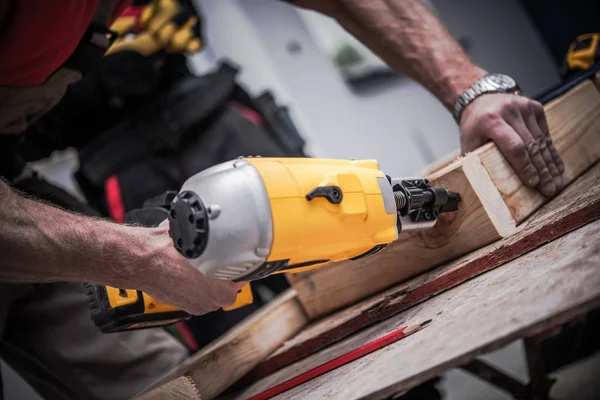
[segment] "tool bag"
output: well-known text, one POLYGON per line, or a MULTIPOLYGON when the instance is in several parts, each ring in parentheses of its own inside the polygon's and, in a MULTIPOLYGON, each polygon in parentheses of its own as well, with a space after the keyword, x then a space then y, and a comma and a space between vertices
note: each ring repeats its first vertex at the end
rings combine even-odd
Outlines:
POLYGON ((240 156, 254 155, 271 156, 303 156, 304 141, 295 128, 285 108, 277 105, 269 92, 254 99, 235 82, 237 70, 228 64, 222 64, 216 73, 201 77, 188 75, 176 81, 165 90, 152 95, 147 102, 130 115, 79 149, 80 166, 76 178, 89 203, 106 215, 122 223, 125 212, 142 206, 145 200, 170 190, 177 190, 188 177, 215 164, 240 156), (258 115, 260 121, 258 125, 244 116, 240 108, 258 115))

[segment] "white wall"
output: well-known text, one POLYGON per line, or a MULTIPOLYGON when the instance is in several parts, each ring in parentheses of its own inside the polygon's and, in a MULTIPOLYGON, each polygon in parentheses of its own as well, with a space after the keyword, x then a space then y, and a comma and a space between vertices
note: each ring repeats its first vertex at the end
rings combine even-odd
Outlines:
MULTIPOLYGON (((215 57, 226 56, 235 60, 244 68, 242 79, 250 88, 271 87, 281 100, 289 105, 296 122, 309 143, 309 149, 314 156, 350 158, 374 158, 379 160, 382 168, 391 175, 411 174, 435 158, 441 157, 458 147, 458 131, 452 118, 433 96, 413 82, 405 79, 390 85, 385 90, 366 96, 355 95, 348 88, 330 59, 317 48, 297 10, 287 4, 273 0, 198 0, 205 10, 209 46, 215 57), (299 45, 300 51, 291 53, 287 48, 293 42, 299 45)), ((517 78, 526 92, 533 93, 540 91, 556 82, 558 78, 550 58, 516 0, 433 0, 436 11, 455 35, 471 37, 473 43, 472 54, 475 60, 490 70, 508 73, 517 78)))
MULTIPOLYGON (((290 109, 292 117, 300 130, 304 132, 311 132, 310 119, 303 114, 302 108, 291 93, 285 82, 279 74, 278 66, 273 63, 269 50, 258 33, 254 24, 247 16, 236 0, 196 0, 199 9, 205 16, 206 50, 191 60, 193 65, 194 59, 200 70, 205 70, 222 59, 227 60, 242 67, 239 77, 244 86, 250 93, 257 95, 266 90, 271 90, 282 104, 287 105, 290 109)), ((309 142, 307 149, 316 152, 322 151, 309 142)))
POLYGON ((254 25, 269 52, 271 59, 277 66, 277 70, 304 113, 309 118, 312 131, 303 133, 322 150, 314 155, 335 158, 374 158, 380 160, 382 168, 392 174, 400 173, 398 166, 402 165, 406 167, 423 162, 413 141, 405 140, 407 127, 389 124, 394 120, 389 117, 398 113, 401 105, 389 103, 384 104, 394 109, 377 110, 378 104, 374 101, 365 101, 353 95, 340 77, 339 73, 330 60, 317 47, 308 33, 296 10, 285 4, 268 0, 242 1, 238 2, 254 25), (288 51, 288 44, 293 41, 300 45, 301 52, 293 54, 288 51))

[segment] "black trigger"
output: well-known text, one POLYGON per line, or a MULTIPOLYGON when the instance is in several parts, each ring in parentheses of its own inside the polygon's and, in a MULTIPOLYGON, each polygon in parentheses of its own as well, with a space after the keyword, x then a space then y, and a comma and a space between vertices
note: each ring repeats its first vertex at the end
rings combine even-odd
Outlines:
POLYGON ((310 201, 317 197, 323 197, 327 199, 330 203, 335 204, 339 204, 343 198, 343 194, 341 190, 338 186, 320 186, 315 188, 310 192, 306 196, 307 200, 310 201))

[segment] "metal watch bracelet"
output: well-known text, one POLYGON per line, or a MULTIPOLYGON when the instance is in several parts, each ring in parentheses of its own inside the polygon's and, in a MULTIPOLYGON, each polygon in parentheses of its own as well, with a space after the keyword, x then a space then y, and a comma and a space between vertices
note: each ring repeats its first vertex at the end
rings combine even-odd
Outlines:
POLYGON ((460 95, 455 104, 452 113, 456 122, 460 123, 462 114, 465 108, 477 98, 485 94, 494 93, 507 93, 521 95, 522 93, 519 87, 513 79, 505 75, 497 74, 487 74, 478 79, 464 92, 460 95))

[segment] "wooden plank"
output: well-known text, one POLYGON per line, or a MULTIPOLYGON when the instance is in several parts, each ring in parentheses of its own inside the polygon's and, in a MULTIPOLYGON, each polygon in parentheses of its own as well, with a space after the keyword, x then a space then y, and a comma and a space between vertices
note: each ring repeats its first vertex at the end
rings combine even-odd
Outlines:
POLYGON ((471 154, 461 159, 461 164, 454 164, 429 177, 433 185, 450 188, 460 193, 462 200, 458 212, 441 215, 434 229, 422 232, 411 232, 402 234, 398 240, 376 255, 362 260, 341 262, 334 265, 304 273, 288 276, 309 318, 313 319, 349 305, 435 266, 510 234, 515 230, 515 222, 476 154, 471 154))
POLYGON ((340 340, 357 331, 405 310, 486 271, 493 269, 594 220, 600 218, 600 163, 599 163, 536 213, 526 223, 521 225, 518 232, 509 237, 475 251, 455 261, 413 278, 386 291, 311 324, 262 362, 243 380, 247 383, 258 380, 290 364, 340 340))
POLYGON ((197 400, 202 400, 202 399, 194 383, 190 377, 186 376, 181 376, 141 395, 142 396, 137 397, 138 400, 176 400, 180 399, 197 400))
POLYGON ((580 316, 600 305, 600 221, 595 221, 489 273, 484 274, 433 298, 420 305, 347 338, 343 341, 283 369, 229 397, 233 399, 245 399, 297 374, 310 369, 404 325, 430 319, 434 320, 428 328, 284 393, 279 397, 289 399, 335 398, 346 399, 384 398, 398 392, 403 392, 424 381, 468 362, 475 357, 506 345, 519 338, 536 334, 580 316))
POLYGON ((298 375, 292 377, 280 384, 270 388, 266 391, 254 396, 249 400, 265 400, 276 396, 326 373, 347 364, 375 351, 384 348, 390 344, 409 336, 428 326, 431 320, 427 320, 420 323, 408 326, 404 326, 359 347, 350 349, 348 352, 317 366, 309 371, 305 371, 298 375))
POLYGON ((287 340, 301 330, 309 322, 296 297, 296 293, 292 290, 288 290, 233 328, 220 338, 187 360, 146 391, 146 399, 170 393, 177 393, 183 399, 200 399, 205 400, 214 398, 238 380, 287 340), (195 392, 190 389, 190 383, 195 388, 195 392))
POLYGON ((420 273, 429 268, 459 256, 508 235, 514 231, 515 223, 476 154, 471 154, 461 160, 461 163, 448 167, 435 176, 431 176, 432 183, 436 186, 447 187, 460 193, 462 200, 458 212, 441 215, 435 228, 424 232, 413 232, 402 234, 398 240, 376 255, 363 260, 342 262, 306 273, 293 275, 289 277, 308 316, 313 319, 353 303, 389 287, 398 282, 420 273))
POLYGON ((433 163, 428 165, 416 173, 415 176, 429 176, 438 171, 446 167, 462 157, 460 150, 456 150, 437 160, 433 163))
MULTIPOLYGON (((464 200, 456 214, 442 215, 435 229, 426 232, 402 234, 399 240, 377 255, 359 261, 339 263, 297 275, 287 275, 309 317, 314 319, 355 303, 399 282, 513 233, 517 224, 547 200, 533 190, 523 186, 493 144, 489 144, 468 155, 449 164, 429 177, 433 184, 459 192, 464 200)), ((546 105, 547 116, 558 151, 563 155, 565 163, 565 183, 569 183, 600 158, 600 94, 590 81, 585 81, 559 98, 546 105)))
MULTIPOLYGON (((591 81, 585 81, 561 97, 554 100, 545 105, 547 119, 553 142, 565 165, 563 179, 566 185, 570 183, 593 164, 600 159, 600 93, 591 81)), ((517 223, 522 222, 544 203, 548 200, 534 189, 524 186, 512 168, 493 143, 489 143, 476 151, 509 208, 517 223)))

